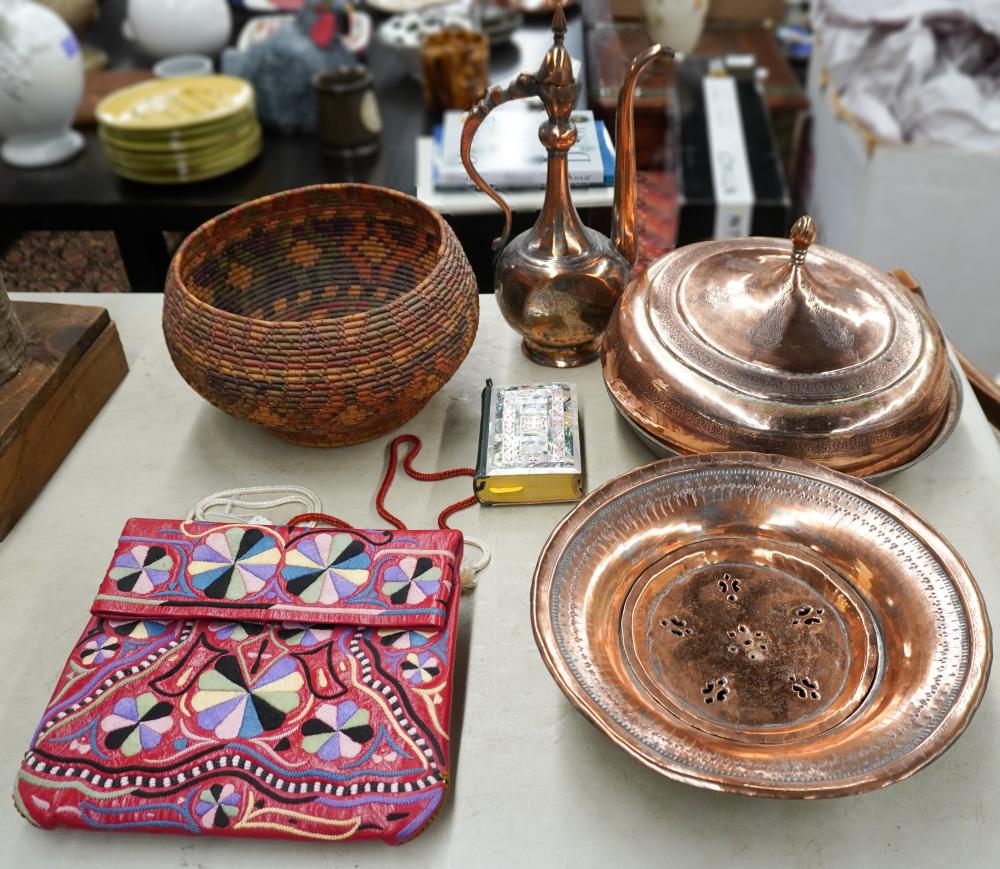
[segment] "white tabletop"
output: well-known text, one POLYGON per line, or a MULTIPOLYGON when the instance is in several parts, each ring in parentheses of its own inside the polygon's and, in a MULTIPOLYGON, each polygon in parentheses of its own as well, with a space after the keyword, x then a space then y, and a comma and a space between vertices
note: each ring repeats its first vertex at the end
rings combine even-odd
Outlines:
MULTIPOLYGON (((377 843, 323 844, 37 830, 21 819, 8 799, 0 811, 0 865, 23 867, 301 867, 562 865, 608 867, 643 865, 772 867, 997 866, 1000 841, 1000 687, 994 682, 966 734, 942 758, 910 779, 877 793, 829 801, 777 801, 716 794, 669 781, 643 767, 602 737, 565 699, 543 666, 530 631, 528 598, 532 571, 545 538, 567 507, 558 506, 474 508, 456 516, 452 524, 492 545, 495 558, 472 595, 462 598, 455 712, 453 717, 454 783, 440 815, 419 838, 397 850, 377 843)), ((205 493, 240 485, 295 482, 320 492, 325 509, 362 526, 380 526, 373 504, 388 437, 352 448, 321 450, 293 446, 207 405, 179 378, 169 360, 161 334, 159 296, 51 295, 31 299, 105 305, 119 326, 131 370, 124 382, 0 549, 4 621, 0 636, 0 766, 8 786, 91 603, 125 520, 132 516, 182 517, 205 493)), ((422 436, 425 445, 416 465, 427 470, 475 464, 481 389, 486 376, 504 384, 570 379, 579 385, 589 488, 651 459, 606 399, 598 365, 560 374, 528 363, 490 297, 483 297, 480 335, 461 370, 405 430, 422 436)), ((967 385, 965 407, 957 432, 937 454, 884 484, 938 527, 967 560, 994 615, 1000 610, 1000 448, 967 385)), ((468 494, 468 479, 423 485, 403 478, 392 488, 388 506, 413 527, 432 527, 440 507, 468 494)))

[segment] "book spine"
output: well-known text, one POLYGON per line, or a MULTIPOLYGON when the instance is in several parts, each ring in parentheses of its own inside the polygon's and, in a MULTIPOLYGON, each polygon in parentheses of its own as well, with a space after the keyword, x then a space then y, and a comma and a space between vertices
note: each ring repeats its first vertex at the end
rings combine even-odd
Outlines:
MULTIPOLYGON (((545 189, 545 175, 536 173, 529 174, 522 171, 486 169, 482 171, 485 179, 491 186, 500 189, 545 189)), ((435 177, 436 185, 441 189, 463 189, 476 187, 463 169, 459 172, 446 167, 439 167, 435 177)), ((571 187, 603 186, 605 182, 604 168, 589 167, 584 170, 569 170, 568 176, 571 187)))

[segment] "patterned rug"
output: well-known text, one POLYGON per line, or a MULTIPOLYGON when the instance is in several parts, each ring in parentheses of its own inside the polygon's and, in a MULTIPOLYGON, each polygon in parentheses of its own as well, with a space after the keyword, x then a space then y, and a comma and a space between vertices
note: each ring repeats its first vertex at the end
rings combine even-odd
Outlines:
POLYGON ((109 232, 60 232, 37 231, 20 234, 0 248, 0 269, 9 292, 126 292, 130 289, 113 234, 109 232))

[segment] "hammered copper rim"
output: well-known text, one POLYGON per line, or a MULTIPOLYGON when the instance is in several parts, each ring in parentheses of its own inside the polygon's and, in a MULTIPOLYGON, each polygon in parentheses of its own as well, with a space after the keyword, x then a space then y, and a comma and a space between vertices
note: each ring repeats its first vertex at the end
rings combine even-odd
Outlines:
MULTIPOLYGON (((935 437, 921 453, 898 465, 889 467, 872 474, 856 475, 869 482, 875 482, 884 480, 916 465, 937 452, 950 438, 957 426, 964 404, 964 391, 960 374, 954 359, 949 358, 950 386, 947 410, 935 437)), ((669 458, 685 454, 679 452, 644 429, 639 422, 631 418, 620 404, 606 383, 606 388, 610 399, 616 410, 625 420, 633 431, 653 454, 661 458, 669 458)))
POLYGON ((905 778, 935 759, 963 732, 983 696, 991 660, 991 630, 978 587, 960 557, 923 519, 896 499, 862 481, 802 460, 752 453, 717 453, 656 462, 612 480, 583 500, 556 528, 540 556, 532 587, 532 625, 543 660, 567 697, 609 738, 647 766, 671 778, 705 788, 759 796, 808 798, 861 793, 905 778))

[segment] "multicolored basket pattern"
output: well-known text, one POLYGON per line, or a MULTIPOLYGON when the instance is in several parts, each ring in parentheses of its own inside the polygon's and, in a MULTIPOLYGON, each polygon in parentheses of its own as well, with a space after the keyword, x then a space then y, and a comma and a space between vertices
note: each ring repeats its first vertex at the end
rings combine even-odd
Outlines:
POLYGON ((415 416, 456 371, 471 347, 478 323, 478 290, 471 267, 453 231, 437 213, 411 196, 378 187, 354 184, 330 184, 292 190, 246 203, 204 224, 183 243, 171 264, 165 290, 163 327, 170 354, 180 374, 202 397, 226 412, 263 425, 284 439, 313 446, 340 446, 364 441, 393 430, 415 416))

